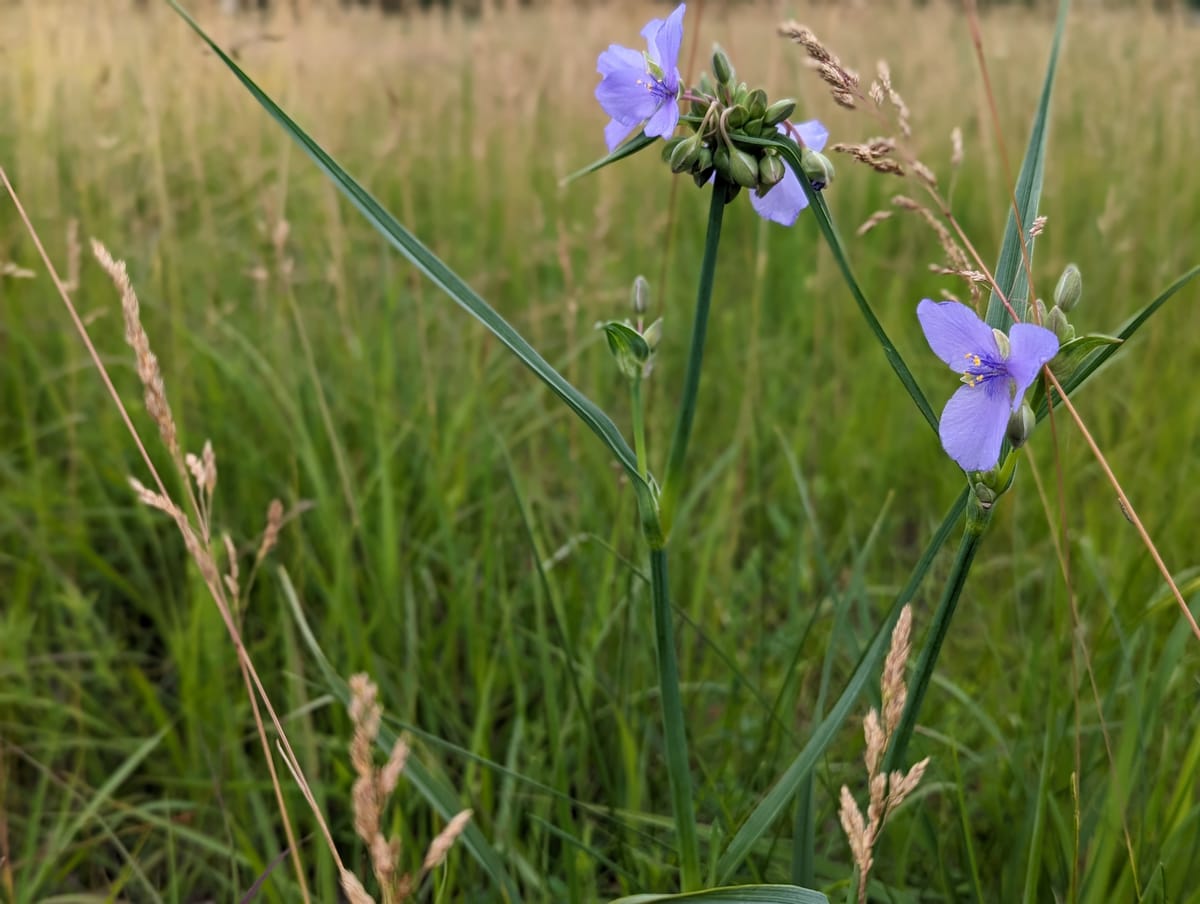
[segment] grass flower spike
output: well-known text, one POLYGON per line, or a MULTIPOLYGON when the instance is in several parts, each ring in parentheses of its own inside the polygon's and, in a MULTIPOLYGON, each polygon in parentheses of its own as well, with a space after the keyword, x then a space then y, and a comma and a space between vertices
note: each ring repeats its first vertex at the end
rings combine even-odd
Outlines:
MULTIPOLYGON (((750 202, 757 213, 765 219, 786 226, 794 225, 801 211, 808 206, 808 200, 796 174, 789 167, 785 167, 786 172, 781 181, 763 194, 757 189, 750 192, 750 202)), ((782 122, 777 127, 779 132, 788 137, 792 131, 800 138, 800 146, 818 152, 822 151, 828 138, 828 130, 819 120, 811 120, 794 126, 782 122)))
POLYGON ((1042 367, 1057 354, 1060 343, 1052 331, 1027 322, 1014 324, 1007 335, 989 327, 968 307, 957 302, 935 302, 925 298, 919 304, 917 313, 928 343, 936 355, 962 376, 963 385, 948 402, 940 418, 939 433, 944 449, 965 471, 988 470, 997 464, 1009 419, 1020 407, 1025 393, 1042 367))
POLYGON ((612 120, 605 129, 605 139, 611 152, 638 126, 645 122, 644 133, 651 137, 668 137, 673 133, 679 119, 678 98, 680 94, 680 75, 677 67, 682 38, 682 21, 686 4, 681 4, 665 19, 653 19, 640 31, 649 46, 646 52, 614 44, 599 55, 597 66, 602 79, 595 91, 595 96, 612 120))

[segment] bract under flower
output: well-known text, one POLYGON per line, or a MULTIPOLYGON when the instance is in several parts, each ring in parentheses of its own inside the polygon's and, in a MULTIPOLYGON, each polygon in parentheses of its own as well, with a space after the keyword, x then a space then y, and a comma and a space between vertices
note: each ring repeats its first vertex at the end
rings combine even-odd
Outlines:
MULTIPOLYGON (((795 172, 787 165, 785 177, 764 195, 760 195, 757 189, 750 191, 750 201, 754 209, 765 219, 787 226, 794 225, 801 211, 808 206, 808 199, 795 172)), ((828 138, 828 129, 816 119, 792 126, 787 123, 780 123, 776 129, 786 137, 795 139, 790 130, 794 129, 803 143, 801 147, 809 147, 818 152, 823 150, 828 138)))
POLYGON ((668 137, 673 133, 679 118, 680 74, 678 70, 678 60, 682 39, 682 22, 686 5, 681 3, 666 19, 653 19, 640 31, 649 48, 643 52, 615 44, 599 55, 597 66, 602 79, 595 91, 595 96, 612 120, 605 129, 605 140, 611 152, 635 129, 644 123, 645 135, 652 137, 668 137))
POLYGON ((1052 331, 1033 324, 1019 323, 1012 325, 1005 344, 998 341, 997 334, 969 308, 957 302, 935 302, 925 298, 919 304, 917 313, 928 343, 936 355, 962 376, 963 385, 946 404, 939 425, 939 434, 945 451, 966 471, 988 470, 997 465, 1010 415, 1020 408, 1024 395, 1042 367, 1058 353, 1059 342, 1052 331))

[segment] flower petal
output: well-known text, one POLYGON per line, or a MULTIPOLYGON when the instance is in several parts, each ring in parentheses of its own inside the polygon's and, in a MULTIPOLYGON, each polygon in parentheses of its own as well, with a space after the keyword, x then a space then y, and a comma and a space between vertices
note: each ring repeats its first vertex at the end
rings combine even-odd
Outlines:
POLYGON ((786 226, 793 226, 801 211, 808 206, 808 200, 797 177, 790 167, 785 167, 786 171, 784 178, 763 196, 756 188, 749 193, 750 203, 756 212, 765 219, 786 226))
POLYGON ((949 456, 965 470, 988 470, 997 465, 1011 410, 1008 393, 1008 379, 992 378, 977 386, 961 386, 945 406, 939 425, 939 433, 943 447, 949 456))
POLYGON ((631 48, 615 44, 611 44, 608 49, 599 55, 597 63, 597 70, 603 77, 621 69, 631 69, 644 74, 646 67, 642 53, 631 48))
POLYGON ((679 119, 679 110, 677 101, 672 99, 664 102, 645 125, 645 134, 650 137, 669 137, 674 131, 679 119))
POLYGON ((994 360, 1000 359, 1000 352, 991 329, 969 308, 959 302, 935 302, 929 299, 923 299, 918 306, 917 314, 928 343, 936 355, 955 371, 962 372, 964 360, 969 356, 977 355, 994 360))
POLYGON ((604 131, 606 143, 610 152, 616 149, 634 129, 634 126, 629 125, 618 120, 614 119, 606 126, 604 131))
MULTIPOLYGON (((813 119, 793 126, 802 140, 804 146, 818 152, 822 151, 828 139, 829 133, 827 128, 818 120, 813 119)), ((787 135, 787 131, 781 123, 778 129, 787 135)))
POLYGON ((1011 349, 1007 364, 1008 372, 1016 383, 1016 391, 1012 403, 1014 412, 1019 408, 1026 391, 1035 379, 1042 366, 1054 358, 1059 349, 1059 341, 1053 332, 1043 327, 1029 323, 1018 323, 1012 327, 1009 334, 1011 349))
POLYGON ((683 32, 682 23, 687 4, 681 4, 664 20, 657 20, 660 24, 653 36, 647 35, 647 41, 650 51, 651 58, 663 68, 666 80, 669 85, 678 83, 677 70, 683 32))
POLYGON ((595 95, 605 112, 614 119, 633 126, 651 117, 658 111, 661 100, 650 88, 652 81, 642 69, 618 68, 605 76, 595 89, 595 95))

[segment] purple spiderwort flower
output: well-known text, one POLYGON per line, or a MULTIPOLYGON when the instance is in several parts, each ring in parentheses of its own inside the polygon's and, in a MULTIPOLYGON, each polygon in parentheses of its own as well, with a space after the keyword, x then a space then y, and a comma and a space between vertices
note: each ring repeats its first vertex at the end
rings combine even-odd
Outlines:
MULTIPOLYGON (((757 213, 765 219, 786 226, 793 226, 801 211, 808 206, 808 199, 795 173, 790 166, 785 166, 785 177, 764 195, 760 195, 756 188, 749 193, 751 204, 757 213)), ((794 140, 791 129, 795 130, 801 140, 801 148, 807 147, 818 152, 822 151, 828 139, 828 130, 819 120, 811 120, 789 127, 787 123, 780 123, 776 129, 783 135, 794 140)))
POLYGON ((649 46, 645 52, 614 44, 599 55, 597 66, 602 79, 595 91, 595 96, 612 120, 605 129, 605 139, 611 152, 637 127, 645 122, 644 133, 651 137, 669 137, 674 131, 679 119, 678 101, 681 77, 677 67, 682 38, 682 21, 686 6, 682 3, 665 19, 653 19, 640 31, 649 46))
POLYGON ((945 452, 966 471, 987 471, 997 464, 1010 416, 1020 409, 1025 393, 1043 366, 1058 353, 1059 341, 1051 330, 1029 323, 1015 323, 1006 336, 989 327, 969 308, 957 302, 936 302, 925 298, 919 304, 917 314, 927 340, 934 353, 961 376, 963 384, 946 404, 939 425, 939 433, 945 452))

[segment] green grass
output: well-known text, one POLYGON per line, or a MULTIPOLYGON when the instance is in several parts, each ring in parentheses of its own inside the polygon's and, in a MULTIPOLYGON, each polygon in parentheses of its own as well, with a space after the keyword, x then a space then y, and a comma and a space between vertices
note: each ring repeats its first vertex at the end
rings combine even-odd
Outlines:
MULTIPOLYGON (((580 901, 674 887, 676 878, 647 585, 632 490, 598 445, 508 353, 382 244, 175 19, 64 15, 54 5, 27 3, 0 12, 7 43, 0 89, 0 160, 61 266, 69 218, 127 260, 188 450, 212 437, 220 470, 216 520, 250 557, 272 497, 313 506, 287 528, 244 613, 245 638, 350 866, 368 872, 349 817, 348 725, 289 607, 291 592, 337 673, 367 670, 379 684, 390 726, 410 728, 429 774, 457 789, 527 900, 580 901), (283 280, 270 236, 283 216, 292 281, 283 280)), ((0 888, 13 900, 238 900, 286 844, 231 643, 171 523, 135 504, 125 476, 147 477, 15 215, 0 218, 0 258, 40 272, 33 281, 0 277, 0 835, 0 888)), ((704 868, 807 740, 961 485, 871 341, 810 218, 791 231, 761 225, 741 199, 727 213, 691 460, 672 541, 672 581, 704 868)), ((1064 415, 1031 448, 1052 504, 1044 511, 1025 461, 972 570, 909 756, 933 756, 930 774, 884 835, 871 887, 888 900, 1137 900, 1200 901, 1196 645, 1085 445, 1064 415), (1047 527, 1059 519, 1058 468, 1070 531, 1071 577, 1099 707, 1081 659, 1074 690, 1071 610, 1047 527)), ((557 179, 600 155, 603 118, 591 99, 594 55, 611 41, 633 41, 643 10, 509 14, 472 25, 440 20, 271 23, 281 41, 245 45, 241 62, 392 211, 629 432, 628 398, 594 322, 625 315, 630 281, 645 272, 668 331, 649 388, 651 457, 661 471, 683 370, 706 199, 647 155, 560 189, 557 179)), ((1157 20, 1091 12, 1072 21, 1055 104, 1034 283, 1046 294, 1067 260, 1081 265, 1086 293, 1075 322, 1108 333, 1196 260, 1189 235, 1200 218, 1196 86, 1180 76, 1200 48, 1200 34, 1157 20)), ((969 143, 954 208, 984 258, 995 257, 1051 27, 1033 14, 990 16, 983 24, 1012 173, 995 152, 964 23, 946 11, 846 12, 796 12, 862 72, 885 55, 911 108, 922 155, 947 180, 950 127, 962 124, 969 143)), ((1190 286, 1078 396, 1076 402, 1191 600, 1195 600, 1197 400, 1190 286)), ((925 270, 939 250, 917 223, 892 220, 860 240, 852 229, 901 187, 841 160, 828 198, 866 292, 937 409, 954 381, 924 349, 914 304, 949 284, 925 270)), ((831 108, 795 49, 772 37, 778 12, 756 6, 704 11, 700 48, 719 38, 747 79, 796 97, 845 141, 877 133, 871 122, 831 108)), ((850 879, 849 854, 834 814, 841 783, 863 796, 858 725, 839 735, 814 784, 815 883, 836 899, 850 879)), ((111 286, 89 261, 74 297, 130 407, 141 396, 111 286)), ((298 794, 288 791, 316 901, 335 901, 336 874, 298 794)), ((440 900, 498 900, 496 887, 460 847, 436 882, 440 900)), ((791 876, 792 821, 783 817, 737 878, 784 882, 791 876)), ((412 864, 443 822, 403 783, 394 824, 412 864)), ((952 558, 945 551, 915 602, 918 643, 952 558)), ((287 860, 263 883, 263 901, 297 900, 287 860)))

